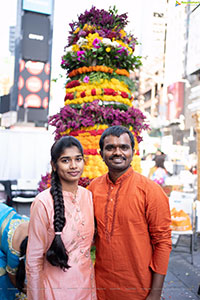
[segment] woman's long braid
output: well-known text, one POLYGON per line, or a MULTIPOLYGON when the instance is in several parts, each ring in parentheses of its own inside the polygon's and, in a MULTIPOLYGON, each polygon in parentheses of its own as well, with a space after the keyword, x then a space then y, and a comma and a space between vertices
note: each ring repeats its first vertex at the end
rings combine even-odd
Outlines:
MULTIPOLYGON (((57 171, 53 171, 52 174, 51 183, 51 187, 50 191, 52 195, 54 202, 54 228, 55 232, 62 232, 63 229, 65 225, 66 220, 65 219, 65 210, 61 184, 58 176, 57 171)), ((68 259, 69 259, 67 251, 64 246, 60 233, 58 236, 56 233, 53 241, 46 255, 48 261, 54 266, 58 266, 65 271, 65 269, 71 268, 68 264, 68 259)))
POLYGON ((54 202, 54 228, 55 232, 62 232, 63 228, 65 225, 66 220, 65 219, 65 210, 63 197, 62 190, 62 186, 61 186, 59 178, 56 171, 53 171, 52 173, 51 188, 50 192, 51 192, 54 202))
POLYGON ((19 290, 20 292, 24 292, 24 287, 25 275, 25 258, 27 246, 28 240, 28 235, 22 242, 20 246, 20 252, 19 263, 18 268, 16 274, 16 286, 19 290))

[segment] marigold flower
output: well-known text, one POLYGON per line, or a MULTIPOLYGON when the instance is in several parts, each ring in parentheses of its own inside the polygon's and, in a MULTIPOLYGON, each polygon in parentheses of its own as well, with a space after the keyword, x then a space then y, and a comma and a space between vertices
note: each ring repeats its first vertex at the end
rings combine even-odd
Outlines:
POLYGON ((73 45, 72 47, 72 51, 76 52, 80 50, 80 49, 78 45, 73 45))

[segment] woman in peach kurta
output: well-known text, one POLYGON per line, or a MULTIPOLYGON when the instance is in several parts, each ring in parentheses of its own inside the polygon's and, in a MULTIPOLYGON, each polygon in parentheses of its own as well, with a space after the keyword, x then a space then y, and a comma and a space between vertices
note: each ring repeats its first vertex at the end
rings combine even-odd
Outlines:
POLYGON ((82 148, 78 140, 72 137, 63 137, 53 145, 51 152, 52 160, 52 187, 38 194, 32 205, 31 210, 26 266, 27 272, 27 287, 28 299, 33 300, 56 300, 60 299, 65 300, 85 300, 96 299, 96 294, 93 267, 90 255, 90 249, 94 232, 94 223, 93 208, 91 192, 77 184, 82 173, 84 164, 82 148), (63 247, 59 246, 61 242, 63 247))

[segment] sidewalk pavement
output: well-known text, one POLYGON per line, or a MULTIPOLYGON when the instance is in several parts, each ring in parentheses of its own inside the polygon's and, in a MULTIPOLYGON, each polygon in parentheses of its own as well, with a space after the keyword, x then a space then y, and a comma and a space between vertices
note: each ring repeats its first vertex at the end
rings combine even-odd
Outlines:
POLYGON ((191 255, 189 251, 190 249, 190 236, 181 236, 181 239, 176 249, 173 249, 171 253, 170 258, 168 269, 168 272, 166 276, 162 295, 162 299, 165 300, 169 299, 174 300, 187 300, 185 299, 195 300, 200 299, 200 295, 198 295, 198 291, 200 284, 200 235, 198 235, 197 240, 196 251, 194 251, 194 262, 192 266, 191 261, 191 255), (184 247, 180 246, 183 245, 184 247))

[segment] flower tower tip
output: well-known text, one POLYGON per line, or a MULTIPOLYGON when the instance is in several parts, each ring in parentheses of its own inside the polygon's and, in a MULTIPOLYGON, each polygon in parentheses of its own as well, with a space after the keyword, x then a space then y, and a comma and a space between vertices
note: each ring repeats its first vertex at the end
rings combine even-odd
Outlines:
POLYGON ((142 130, 148 129, 148 125, 144 123, 145 117, 141 111, 133 107, 133 93, 135 88, 134 83, 129 77, 130 71, 133 71, 141 65, 140 57, 134 55, 135 46, 137 45, 137 40, 132 34, 128 34, 124 29, 128 22, 128 18, 126 13, 119 15, 115 7, 111 8, 107 11, 103 9, 100 10, 93 6, 89 11, 87 10, 79 16, 77 21, 70 24, 71 31, 69 32, 68 43, 64 50, 64 55, 62 56, 61 67, 66 70, 67 75, 66 84, 66 92, 64 102, 64 106, 59 113, 49 118, 49 124, 56 127, 55 132, 55 139, 59 139, 62 135, 73 135, 82 143, 87 159, 83 177, 87 183, 92 179, 101 175, 107 172, 107 168, 99 154, 99 140, 102 133, 107 127, 114 125, 122 125, 127 127, 134 133, 136 144, 136 154, 132 164, 135 170, 140 172, 140 159, 138 155, 138 144, 141 140, 140 134, 142 130))

